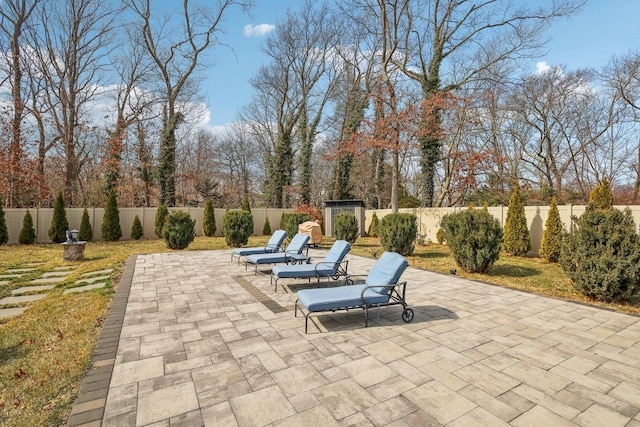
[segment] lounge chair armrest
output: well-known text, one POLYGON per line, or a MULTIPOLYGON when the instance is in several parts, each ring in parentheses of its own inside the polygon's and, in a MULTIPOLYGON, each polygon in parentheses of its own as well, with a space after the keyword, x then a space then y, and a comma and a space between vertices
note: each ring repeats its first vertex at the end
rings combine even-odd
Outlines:
MULTIPOLYGON (((403 299, 406 292, 406 287, 407 281, 402 281, 404 282, 399 282, 395 284, 391 284, 369 285, 363 288, 361 292, 361 299, 364 305, 365 304, 364 293, 369 289, 376 288, 374 289, 386 288, 389 293, 390 298, 393 290, 393 289, 397 288, 402 287, 402 292, 396 291, 398 296, 399 294, 403 299)), ((379 293, 381 292, 375 291, 379 293)))
POLYGON ((326 266, 332 268, 336 270, 338 269, 340 265, 348 263, 348 260, 342 260, 344 261, 336 262, 320 261, 315 263, 315 270, 316 270, 321 266, 326 266))

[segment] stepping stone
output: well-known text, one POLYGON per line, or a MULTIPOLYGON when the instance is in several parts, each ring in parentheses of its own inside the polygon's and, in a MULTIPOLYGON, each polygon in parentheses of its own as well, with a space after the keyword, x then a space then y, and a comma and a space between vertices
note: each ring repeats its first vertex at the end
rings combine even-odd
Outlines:
POLYGON ((1 276, 0 274, 0 279, 13 279, 22 277, 25 274, 2 274, 1 276))
POLYGON ((70 274, 70 272, 64 271, 55 271, 51 272, 46 272, 41 275, 42 278, 55 277, 62 277, 66 276, 70 274))
POLYGON ((35 279, 30 282, 29 283, 33 285, 42 284, 46 284, 59 283, 63 281, 65 277, 49 277, 45 278, 35 279))
POLYGON ((106 280, 110 278, 110 276, 99 276, 95 277, 85 278, 80 279, 75 282, 76 284, 81 283, 93 283, 106 280))
POLYGON ((47 291, 54 288, 54 285, 43 285, 39 286, 27 286, 12 290, 12 295, 18 295, 23 294, 29 292, 39 291, 40 292, 47 291))
POLYGON ((21 314, 25 311, 27 307, 16 307, 18 308, 14 308, 0 309, 0 318, 6 318, 16 316, 21 314))
POLYGON ((100 274, 101 275, 103 275, 111 273, 114 270, 112 269, 103 269, 105 270, 94 271, 85 273, 80 276, 83 277, 100 274))
POLYGON ((6 297, 0 300, 0 305, 16 304, 26 302, 38 301, 46 296, 46 294, 39 294, 37 295, 29 295, 9 297, 6 297))
POLYGON ((10 281, 0 281, 0 286, 6 285, 10 283, 10 281))
POLYGON ((86 285, 84 286, 67 289, 63 292, 64 294, 77 293, 88 291, 90 290, 103 288, 106 284, 107 283, 95 283, 97 284, 86 285))
POLYGON ((10 274, 20 273, 24 273, 28 272, 35 271, 38 269, 36 268, 16 268, 12 269, 9 269, 4 272, 10 274))
POLYGON ((52 270, 56 271, 67 271, 75 269, 75 267, 73 266, 60 266, 52 268, 54 269, 52 270))

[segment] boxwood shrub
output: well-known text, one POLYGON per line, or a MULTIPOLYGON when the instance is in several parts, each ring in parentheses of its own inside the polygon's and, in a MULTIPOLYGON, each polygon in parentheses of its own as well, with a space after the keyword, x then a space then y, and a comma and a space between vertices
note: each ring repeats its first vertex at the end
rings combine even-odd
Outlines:
POLYGON ((499 258, 502 243, 503 231, 499 221, 484 209, 469 209, 444 216, 441 222, 441 226, 445 231, 447 244, 451 249, 454 258, 458 266, 468 272, 475 272, 482 273, 487 271, 499 258))
POLYGON ((181 211, 176 211, 166 217, 162 232, 163 239, 164 239, 168 248, 178 250, 185 249, 195 239, 195 220, 192 220, 188 213, 181 211))
POLYGON ((232 247, 240 247, 247 244, 249 237, 253 231, 253 217, 251 212, 243 210, 231 210, 226 212, 223 218, 222 232, 228 245, 232 247))
POLYGON ((384 216, 380 222, 379 235, 380 233, 380 241, 385 251, 396 252, 404 256, 408 256, 412 254, 415 247, 414 243, 417 233, 417 219, 415 215, 404 213, 394 213, 384 216))
POLYGON ((349 212, 343 212, 335 217, 334 222, 334 234, 337 240, 345 240, 352 244, 355 242, 359 235, 359 225, 357 219, 353 213, 349 212))

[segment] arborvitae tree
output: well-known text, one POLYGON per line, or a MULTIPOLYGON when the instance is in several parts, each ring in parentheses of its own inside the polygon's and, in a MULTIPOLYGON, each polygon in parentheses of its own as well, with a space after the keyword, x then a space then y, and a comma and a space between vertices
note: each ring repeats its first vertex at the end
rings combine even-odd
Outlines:
POLYGON ((369 227, 368 232, 367 234, 371 237, 377 237, 379 236, 379 232, 380 222, 375 212, 374 212, 369 227))
POLYGON ((2 205, 2 199, 0 196, 0 245, 5 245, 8 241, 8 229, 6 223, 5 214, 2 205))
POLYGON ((18 240, 20 244, 24 244, 27 245, 32 244, 36 242, 36 234, 33 223, 33 220, 29 210, 27 209, 25 214, 23 218, 23 223, 22 228, 20 232, 18 240))
POLYGON ((516 183, 510 198, 505 224, 504 229, 504 233, 503 250, 508 253, 515 256, 525 256, 531 248, 529 233, 524 208, 523 200, 520 191, 519 183, 516 183))
POLYGON ((588 205, 593 207, 597 209, 608 209, 613 207, 614 201, 614 197, 611 189, 610 182, 607 178, 603 178, 601 182, 594 188, 590 194, 588 205))
POLYGON ((249 195, 245 194, 244 197, 241 207, 241 210, 251 212, 248 196, 249 195))
POLYGON ((55 200, 52 221, 48 233, 50 240, 54 243, 62 243, 67 241, 66 232, 69 228, 62 191, 59 191, 55 200))
POLYGON ((215 236, 216 231, 216 227, 215 214, 213 203, 211 199, 208 199, 205 203, 204 211, 203 216, 203 225, 202 223, 203 230, 203 234, 208 237, 215 236))
POLYGON ((78 237, 79 241, 91 241, 93 237, 93 232, 91 223, 89 217, 87 208, 85 207, 83 211, 79 232, 78 237))
POLYGON ((133 221, 131 232, 131 238, 135 240, 139 240, 144 234, 143 228, 140 220, 137 214, 136 214, 133 221))
POLYGON ((169 214, 167 206, 163 204, 160 204, 157 209, 155 220, 155 227, 154 232, 158 238, 163 238, 162 230, 167 217, 169 214))
POLYGON ((564 231, 557 204, 557 200, 553 196, 550 206, 541 243, 540 256, 550 262, 558 262, 561 252, 562 242, 564 231))
POLYGON ((262 232, 263 235, 271 235, 272 233, 271 227, 269 222, 269 218, 267 217, 266 217, 262 232))
POLYGON ((119 212, 115 193, 112 189, 110 192, 106 202, 102 226, 102 239, 105 241, 118 241, 122 236, 122 232, 120 224, 119 212))

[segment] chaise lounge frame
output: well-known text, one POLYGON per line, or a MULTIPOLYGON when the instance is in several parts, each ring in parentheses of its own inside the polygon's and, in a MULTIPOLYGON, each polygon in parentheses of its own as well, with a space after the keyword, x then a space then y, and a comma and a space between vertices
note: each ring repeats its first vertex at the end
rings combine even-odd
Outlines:
POLYGON ((272 268, 271 275, 271 284, 274 285, 274 292, 277 292, 278 280, 286 278, 293 279, 307 279, 316 278, 318 284, 320 284, 320 278, 327 277, 327 283, 329 283, 329 279, 337 280, 341 277, 345 277, 345 280, 351 280, 347 278, 348 260, 344 260, 351 247, 350 243, 344 240, 336 240, 329 251, 325 256, 324 260, 312 263, 276 266, 272 268))
POLYGON ((396 253, 385 252, 374 266, 364 284, 358 284, 329 288, 306 289, 298 292, 298 298, 295 303, 293 316, 297 317, 298 310, 305 315, 305 335, 308 331, 308 324, 309 318, 312 314, 363 309, 365 318, 365 327, 368 327, 369 319, 369 309, 375 307, 380 308, 395 305, 403 306, 402 320, 407 323, 412 321, 414 316, 413 310, 408 308, 406 300, 406 281, 397 283, 400 276, 408 264, 402 256, 396 253), (390 264, 397 269, 386 276, 390 279, 385 283, 376 282, 380 277, 379 272, 390 264))

